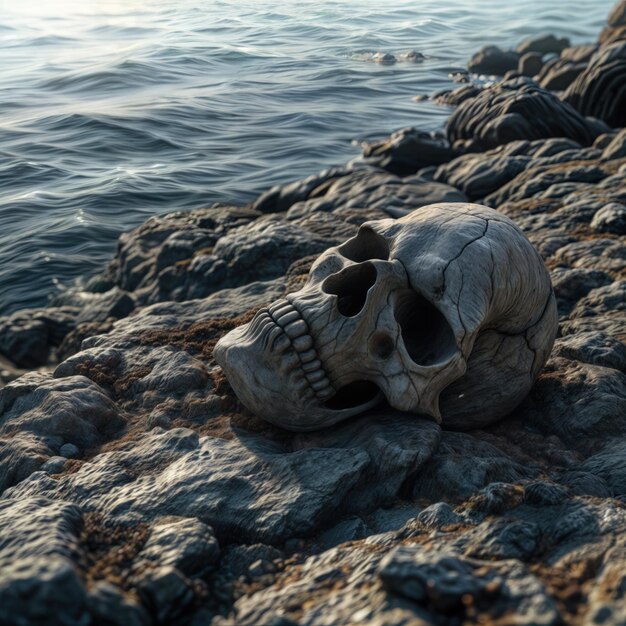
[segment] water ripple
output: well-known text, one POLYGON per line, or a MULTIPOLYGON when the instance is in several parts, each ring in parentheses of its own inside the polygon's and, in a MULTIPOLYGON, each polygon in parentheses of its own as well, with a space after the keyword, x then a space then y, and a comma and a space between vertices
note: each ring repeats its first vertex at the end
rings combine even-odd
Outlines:
POLYGON ((379 137, 403 126, 442 128, 448 112, 428 102, 415 103, 411 97, 452 86, 448 73, 463 69, 470 54, 487 42, 509 47, 528 34, 550 31, 581 41, 595 39, 614 0, 510 0, 419 0, 374 1, 328 0, 305 4, 298 0, 215 0, 207 3, 196 0, 109 0, 105 3, 86 3, 81 0, 33 0, 21 3, 2 3, 0 16, 0 314, 24 307, 44 305, 49 294, 73 279, 99 270, 114 251, 117 236, 154 214, 223 202, 247 202, 268 186, 301 177, 356 156, 359 141, 379 137), (404 53, 413 49, 425 55, 424 62, 382 66, 370 61, 376 52, 404 53))

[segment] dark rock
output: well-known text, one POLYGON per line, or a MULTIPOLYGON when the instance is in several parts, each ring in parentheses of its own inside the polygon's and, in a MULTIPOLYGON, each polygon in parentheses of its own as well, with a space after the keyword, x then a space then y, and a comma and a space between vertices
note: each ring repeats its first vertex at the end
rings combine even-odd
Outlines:
POLYGON ((583 297, 587 295, 591 290, 604 285, 610 284, 612 280, 611 276, 606 272, 599 270, 580 268, 557 268, 552 274, 552 280, 555 293, 560 309, 565 312, 569 312, 574 304, 583 297))
POLYGON ((617 441, 610 444, 603 450, 597 454, 590 457, 583 463, 581 469, 598 476, 604 480, 611 490, 613 496, 619 497, 626 495, 626 444, 621 441, 617 441))
POLYGON ((457 106, 467 99, 472 98, 479 94, 481 89, 473 84, 469 84, 454 90, 444 90, 433 94, 432 99, 439 104, 453 106, 457 106))
POLYGON ((519 481, 532 475, 536 470, 522 465, 505 452, 484 440, 467 433, 456 433, 444 431, 437 451, 421 470, 414 483, 413 494, 415 498, 422 498, 437 502, 442 498, 455 502, 459 502, 476 494, 484 487, 498 480, 519 481))
POLYGON ((570 470, 558 474, 559 481, 565 484, 575 495, 584 496, 591 496, 601 498, 607 498, 612 496, 612 492, 604 480, 598 476, 588 472, 576 470, 570 470))
POLYGON ((487 560, 496 559, 509 559, 528 560, 538 551, 541 538, 541 529, 537 524, 503 518, 494 521, 484 522, 471 531, 464 537, 465 555, 487 560))
POLYGON ((407 128, 393 133, 389 138, 381 141, 365 144, 363 150, 363 154, 366 158, 375 159, 379 166, 398 175, 405 175, 413 173, 426 166, 437 165, 447 162, 454 157, 455 153, 445 139, 435 137, 431 134, 411 128, 407 128))
POLYGON ((568 492, 567 488, 557 483, 552 483, 542 480, 538 480, 525 485, 524 492, 524 502, 534 506, 548 506, 557 505, 563 502, 568 496, 568 492))
POLYGON ((189 581, 187 580, 173 567, 162 567, 155 570, 147 570, 137 581, 137 590, 142 600, 146 605, 158 624, 170 623, 177 618, 181 617, 190 607, 194 600, 194 592, 189 581))
POLYGON ((66 443, 60 447, 59 452, 61 456, 68 458, 76 458, 81 453, 78 447, 71 443, 66 443))
POLYGON ((527 52, 520 57, 517 69, 518 73, 523 76, 532 77, 538 74, 543 66, 543 55, 538 52, 527 52))
POLYGON ((359 517, 351 517, 342 521, 320 534, 318 540, 319 545, 325 549, 331 548, 342 543, 362 538, 368 534, 368 529, 364 521, 359 517))
POLYGON ((475 73, 503 75, 508 71, 516 69, 519 61, 520 55, 513 51, 505 51, 496 46, 485 46, 477 53, 472 58, 468 64, 468 70, 475 73))
POLYGON ((626 126, 626 40, 602 47, 591 59, 587 67, 570 86, 564 95, 564 100, 585 116, 590 116, 600 119, 612 126, 626 126))
POLYGON ((351 169, 345 168, 334 168, 325 170, 318 174, 312 175, 305 179, 284 185, 275 186, 260 195, 252 205, 255 210, 261 213, 267 213, 284 212, 297 202, 303 201, 315 194, 315 190, 321 186, 337 178, 341 178, 349 173, 351 169))
POLYGON ((88 600, 89 611, 97 624, 104 626, 147 626, 152 622, 145 609, 136 601, 125 596, 120 589, 105 581, 97 581, 88 591, 88 600))
POLYGON ((600 43, 606 45, 618 41, 626 40, 626 4, 623 0, 617 3, 609 15, 607 27, 603 30, 599 39, 600 43))
POLYGON ((626 344, 602 332, 588 332, 559 338, 556 340, 553 350, 553 355, 604 367, 613 368, 626 373, 626 344))
POLYGON ((392 508, 384 509, 379 509, 373 513, 367 519, 369 527, 376 533, 384 533, 402 528, 406 523, 415 518, 421 513, 423 507, 416 505, 403 505, 392 508))
POLYGON ((539 82, 541 87, 552 91, 562 91, 568 88, 572 83, 582 72, 587 66, 583 63, 576 64, 572 63, 565 63, 557 67, 552 67, 539 82))
POLYGON ((45 309, 33 309, 19 311, 8 317, 0 317, 0 353, 17 366, 25 368, 33 368, 46 364, 50 356, 51 348, 60 345, 63 339, 74 327, 80 309, 73 307, 52 307, 45 309))
POLYGON ((379 576, 388 590, 420 603, 430 600, 438 611, 449 612, 457 610, 462 604, 464 598, 472 598, 474 601, 488 595, 487 582, 474 576, 473 567, 463 559, 452 555, 430 555, 412 546, 400 546, 390 553, 381 564, 379 576))
POLYGON ((256 563, 273 563, 273 561, 280 560, 284 555, 280 550, 263 544, 252 544, 254 545, 234 546, 230 546, 225 549, 220 564, 220 572, 225 579, 238 579, 243 576, 248 576, 256 563))
POLYGON ((470 501, 473 509, 489 514, 500 513, 520 505, 523 500, 523 491, 519 486, 501 482, 493 482, 482 489, 470 501))
POLYGON ((450 117, 447 127, 448 138, 453 145, 460 140, 473 140, 478 148, 489 149, 502 144, 521 139, 529 140, 552 137, 563 137, 572 139, 583 145, 590 145, 598 133, 589 122, 566 103, 562 102, 550 92, 539 87, 527 79, 515 79, 510 81, 502 82, 483 90, 475 97, 464 101, 450 117))
POLYGON ((568 38, 558 38, 552 34, 547 34, 529 38, 525 40, 516 47, 516 52, 520 54, 524 54, 532 52, 544 55, 550 53, 560 54, 562 51, 570 46, 570 42, 568 38))

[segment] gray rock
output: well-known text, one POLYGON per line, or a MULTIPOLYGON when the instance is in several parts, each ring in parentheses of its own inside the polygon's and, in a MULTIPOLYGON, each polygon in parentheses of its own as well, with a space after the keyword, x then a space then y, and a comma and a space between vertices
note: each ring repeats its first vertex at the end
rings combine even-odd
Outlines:
POLYGON ((464 519, 462 516, 455 513, 450 505, 444 502, 439 502, 430 505, 421 512, 417 517, 420 522, 426 526, 432 528, 441 528, 447 526, 463 523, 464 519))
POLYGON ((73 376, 62 379, 54 379, 47 375, 39 373, 32 373, 24 376, 0 390, 0 434, 18 429, 22 432, 30 432, 41 438, 45 438, 47 444, 61 446, 63 441, 81 447, 89 447, 102 442, 120 429, 124 422, 116 405, 96 383, 82 376, 73 376))
POLYGON ((452 555, 431 555, 412 546, 400 546, 391 552, 383 561, 380 566, 379 576, 388 590, 406 597, 419 603, 430 600, 438 611, 450 612, 460 608, 464 597, 470 597, 475 601, 487 595, 487 582, 474 576, 472 566, 464 560, 452 555))
POLYGON ((137 590, 143 602, 147 605, 148 609, 154 616, 158 624, 170 623, 183 615, 191 606, 194 600, 194 592, 189 581, 175 568, 166 566, 153 570, 148 570, 137 581, 137 590))
POLYGON ((610 284, 613 281, 611 275, 604 271, 579 267, 574 269, 564 268, 556 268, 551 274, 553 286, 559 307, 559 311, 563 313, 568 313, 576 302, 588 294, 591 290, 604 285, 610 284))
POLYGON ((174 517, 157 520, 153 525, 150 534, 138 557, 162 566, 173 566, 188 577, 203 575, 215 567, 219 559, 220 552, 219 545, 211 527, 194 518, 179 518, 174 517))
POLYGON ((597 584, 590 593, 588 619, 590 624, 602 624, 606 626, 619 626, 626 623, 626 605, 624 601, 626 585, 626 575, 624 571, 624 565, 626 561, 626 552, 624 546, 619 546, 610 551, 601 568, 597 578, 597 584))
POLYGON ((88 623, 86 591, 74 562, 78 554, 78 539, 82 525, 82 517, 78 507, 62 502, 53 502, 44 498, 25 498, 20 500, 0 499, 0 620, 2 624, 21 626, 25 624, 50 624, 50 616, 54 615, 54 624, 77 626, 88 623))
POLYGON ((346 424, 334 434, 330 431, 299 438, 293 452, 251 433, 240 432, 238 439, 231 441, 206 437, 200 440, 191 430, 175 429, 165 432, 154 431, 131 449, 103 454, 70 475, 49 483, 43 473, 12 489, 14 493, 62 493, 88 510, 98 510, 119 521, 134 523, 166 515, 193 516, 214 527, 218 536, 281 543, 291 537, 309 535, 340 510, 347 512, 367 511, 391 501, 408 476, 416 472, 437 445, 440 430, 431 422, 380 416, 372 416, 346 424))
POLYGON ((626 206, 614 202, 606 205, 596 212, 591 223, 591 227, 600 232, 607 232, 619 235, 626 235, 626 206))
POLYGON ((61 446, 59 450, 60 455, 67 458, 75 458, 79 456, 80 452, 79 448, 75 445, 71 443, 66 443, 61 446))
POLYGON ((535 468, 525 466, 514 459, 508 454, 487 441, 467 433, 454 433, 443 431, 441 443, 433 456, 424 466, 415 480, 413 488, 413 497, 437 502, 442 498, 454 502, 459 502, 476 494, 484 487, 497 480, 507 480, 513 482, 530 477, 536 472, 535 468))
POLYGON ((372 61, 384 65, 392 65, 397 62, 397 58, 393 54, 389 53, 377 52, 372 57, 372 61))
POLYGON ((41 471, 47 472, 49 474, 55 474, 60 473, 63 469, 68 459, 64 456, 53 456, 46 461, 41 467, 41 471))
POLYGON ((543 625, 560 623, 560 617, 556 604, 548 597, 545 587, 521 566, 513 561, 505 561, 499 566, 454 555, 445 551, 430 553, 419 546, 401 546, 392 551, 381 564, 379 575, 387 589, 420 603, 427 600, 440 613, 463 613, 463 606, 488 606, 487 615, 497 615, 504 605, 525 623, 543 625))
POLYGON ((493 482, 480 490, 476 496, 472 499, 473 508, 482 512, 489 514, 501 513, 517 506, 522 503, 523 495, 522 489, 512 484, 501 482, 493 482))

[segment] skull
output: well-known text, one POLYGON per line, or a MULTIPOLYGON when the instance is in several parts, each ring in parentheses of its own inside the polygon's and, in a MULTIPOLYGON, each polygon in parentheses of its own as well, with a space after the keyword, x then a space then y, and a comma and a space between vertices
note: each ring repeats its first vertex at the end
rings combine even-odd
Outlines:
POLYGON ((492 209, 475 204, 451 203, 425 206, 398 220, 388 219, 363 223, 356 236, 322 254, 312 266, 305 287, 259 311, 250 323, 232 330, 218 342, 214 354, 242 403, 265 420, 290 430, 305 431, 325 427, 368 409, 384 398, 395 409, 430 416, 445 426, 464 429, 483 426, 507 414, 525 397, 550 353, 557 329, 556 304, 549 276, 540 256, 513 221, 492 209))

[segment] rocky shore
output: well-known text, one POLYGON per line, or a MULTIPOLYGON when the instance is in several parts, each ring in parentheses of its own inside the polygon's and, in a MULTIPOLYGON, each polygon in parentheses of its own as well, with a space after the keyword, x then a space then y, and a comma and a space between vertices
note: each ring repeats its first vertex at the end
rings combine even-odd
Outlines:
POLYGON ((405 129, 364 148, 361 159, 266 192, 248 207, 218 206, 154 218, 121 238, 115 258, 101 275, 58 296, 50 307, 0 318, 0 623, 10 625, 121 625, 177 624, 226 626, 421 625, 497 624, 501 625, 626 625, 626 130, 626 1, 615 6, 597 43, 575 46, 552 35, 524 41, 515 50, 483 49, 470 61, 466 85, 432 97, 452 109, 445 134, 405 129), (316 255, 354 235, 363 221, 402 216, 432 202, 484 203, 516 221, 542 255, 552 277, 560 319, 559 334, 549 362, 523 405, 493 427, 463 432, 443 430, 431 420, 380 407, 346 423, 318 432, 296 435, 262 422, 240 405, 211 354, 217 340, 273 300, 301 286, 316 255), (473 80, 474 74, 499 74, 492 80, 473 80))

